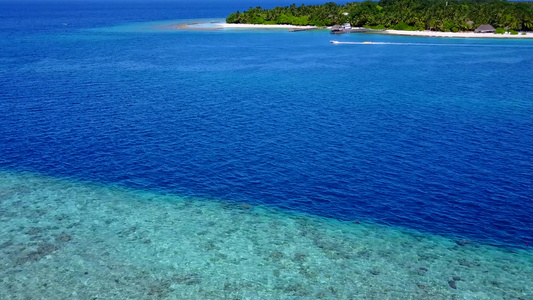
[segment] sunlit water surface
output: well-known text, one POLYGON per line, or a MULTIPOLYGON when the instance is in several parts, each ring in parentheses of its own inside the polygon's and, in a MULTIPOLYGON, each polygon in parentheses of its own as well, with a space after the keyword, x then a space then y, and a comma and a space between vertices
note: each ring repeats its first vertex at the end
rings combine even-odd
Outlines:
POLYGON ((0 8, 0 259, 0 293, 11 299, 42 298, 75 299, 157 299, 532 299, 533 263, 531 253, 532 230, 533 126, 532 41, 417 38, 355 34, 332 37, 327 31, 290 33, 285 30, 179 30, 174 25, 200 20, 207 27, 233 11, 251 6, 243 1, 213 5, 182 3, 36 3, 1 3, 0 8), (354 44, 331 45, 331 38, 354 44), (379 44, 356 44, 369 40, 379 44))

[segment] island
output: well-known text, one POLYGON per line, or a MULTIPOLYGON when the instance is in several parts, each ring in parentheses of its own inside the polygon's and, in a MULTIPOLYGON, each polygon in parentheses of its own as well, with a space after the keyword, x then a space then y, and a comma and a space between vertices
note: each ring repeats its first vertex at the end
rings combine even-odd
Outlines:
POLYGON ((511 2, 499 0, 465 0, 461 1, 441 0, 382 0, 376 1, 353 2, 342 6, 332 2, 321 5, 291 5, 287 7, 277 7, 270 9, 264 9, 260 7, 250 8, 245 11, 231 13, 226 19, 226 24, 244 24, 283 25, 325 27, 335 26, 339 32, 354 28, 365 28, 371 30, 383 30, 391 34, 444 36, 463 36, 467 32, 469 37, 482 37, 484 33, 492 36, 527 37, 533 37, 528 32, 533 30, 533 2, 511 2))

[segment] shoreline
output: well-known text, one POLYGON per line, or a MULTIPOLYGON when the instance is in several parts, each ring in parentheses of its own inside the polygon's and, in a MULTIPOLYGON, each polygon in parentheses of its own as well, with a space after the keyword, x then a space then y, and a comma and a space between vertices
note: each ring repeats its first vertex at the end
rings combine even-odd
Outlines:
POLYGON ((390 35, 412 36, 425 37, 433 37, 456 38, 486 38, 493 39, 491 38, 504 39, 533 39, 533 33, 528 33, 525 35, 520 34, 516 35, 505 34, 485 33, 463 32, 448 32, 426 31, 415 31, 393 30, 384 30, 383 33, 390 35))

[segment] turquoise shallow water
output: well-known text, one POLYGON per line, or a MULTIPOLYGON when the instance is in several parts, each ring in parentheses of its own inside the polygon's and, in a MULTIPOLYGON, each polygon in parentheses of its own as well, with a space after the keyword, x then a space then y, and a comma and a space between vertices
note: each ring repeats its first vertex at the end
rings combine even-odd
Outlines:
POLYGON ((524 250, 512 251, 374 224, 340 221, 245 204, 160 194, 72 181, 33 174, 19 174, 0 172, 0 222, 2 237, 0 248, 0 292, 12 299, 62 299, 371 299, 533 299, 533 288, 526 283, 533 277, 533 256, 524 250))

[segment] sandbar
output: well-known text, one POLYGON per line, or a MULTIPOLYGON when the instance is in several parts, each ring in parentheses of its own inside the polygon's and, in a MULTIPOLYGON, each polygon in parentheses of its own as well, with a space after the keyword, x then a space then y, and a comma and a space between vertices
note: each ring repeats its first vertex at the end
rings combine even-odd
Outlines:
POLYGON ((269 25, 263 24, 233 24, 220 22, 212 23, 214 22, 209 23, 193 22, 191 23, 187 23, 174 25, 174 28, 178 29, 195 30, 206 30, 229 29, 315 29, 320 28, 315 26, 302 26, 283 24, 273 24, 269 25))
POLYGON ((306 29, 317 28, 319 27, 313 26, 302 26, 283 24, 274 24, 270 25, 262 24, 239 24, 221 23, 215 24, 223 28, 244 28, 255 29, 253 28, 262 29, 278 29, 276 28, 283 29, 306 29))

